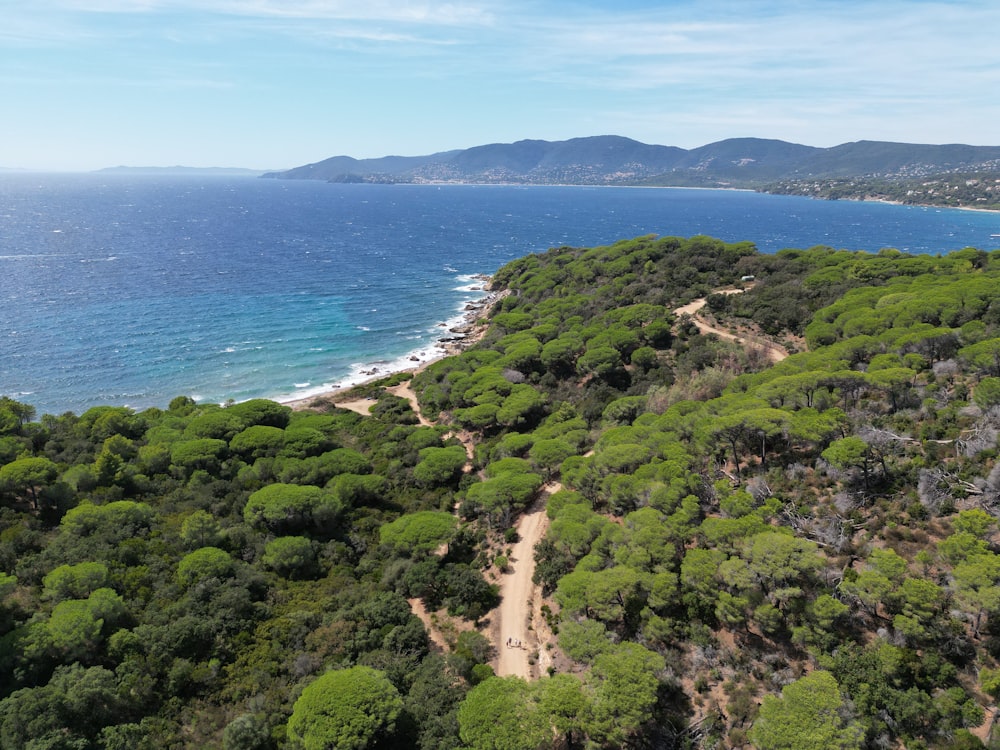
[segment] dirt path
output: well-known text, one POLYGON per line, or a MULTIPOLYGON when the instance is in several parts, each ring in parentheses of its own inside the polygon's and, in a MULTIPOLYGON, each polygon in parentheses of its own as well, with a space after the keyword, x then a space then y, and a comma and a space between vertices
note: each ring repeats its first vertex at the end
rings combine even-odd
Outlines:
MULTIPOLYGON (((541 611, 542 597, 541 588, 533 583, 534 568, 534 548, 547 531, 548 523, 545 507, 548 496, 562 488, 559 483, 549 483, 543 487, 538 499, 520 518, 517 525, 518 541, 514 544, 508 557, 508 570, 500 576, 500 605, 491 613, 487 634, 496 649, 496 657, 492 665, 499 676, 517 676, 527 679, 537 678, 546 668, 551 659, 542 645, 540 635, 548 637, 548 629, 541 611)), ((409 601, 413 612, 421 619, 435 647, 445 651, 449 650, 448 636, 418 598, 409 601)), ((410 382, 406 381, 386 389, 389 393, 408 400, 421 425, 430 426, 435 424, 423 415, 410 382)), ((375 400, 360 399, 337 403, 337 407, 346 408, 367 416, 375 400)), ((457 430, 454 434, 463 443, 471 462, 474 446, 472 434, 457 430)), ((454 622, 445 627, 454 628, 454 622)))
POLYGON ((450 652, 454 647, 458 637, 462 632, 474 630, 474 623, 456 616, 449 615, 445 607, 435 612, 428 612, 421 599, 417 598, 411 598, 407 600, 413 613, 421 620, 432 644, 432 648, 444 653, 450 652))
POLYGON ((391 394, 408 400, 412 409, 417 416, 420 424, 424 426, 431 426, 434 424, 424 416, 421 411, 418 403, 416 395, 411 386, 411 383, 408 379, 395 386, 385 389, 391 394))
POLYGON ((984 708, 985 716, 984 722, 977 727, 970 728, 970 733, 979 738, 985 745, 988 741, 994 725, 998 719, 996 706, 988 706, 984 708))
MULTIPOLYGON (((314 399, 305 399, 298 401, 288 402, 294 407, 306 407, 321 399, 332 399, 335 406, 339 408, 348 409, 364 416, 371 416, 370 408, 378 402, 373 398, 362 398, 342 401, 337 399, 337 395, 341 391, 336 391, 329 395, 318 397, 314 399)), ((405 381, 396 386, 386 388, 386 391, 394 395, 407 399, 418 418, 421 425, 429 426, 434 424, 426 419, 420 411, 416 396, 410 385, 410 381, 405 381)))
POLYGON ((364 416, 371 416, 370 408, 377 403, 375 399, 356 399, 358 400, 340 401, 334 403, 337 408, 348 409, 364 416))
POLYGON ((498 676, 517 676, 527 679, 537 678, 546 669, 548 653, 541 647, 539 634, 544 628, 544 619, 541 613, 542 596, 540 587, 531 581, 535 571, 534 548, 543 537, 548 527, 549 520, 545 512, 547 497, 561 487, 555 483, 544 486, 541 496, 521 517, 517 526, 519 540, 512 548, 508 572, 503 574, 500 581, 501 604, 491 615, 489 634, 496 649, 497 657, 492 665, 498 676))
MULTIPOLYGON (((765 339, 754 337, 744 338, 713 326, 697 314, 708 304, 706 298, 699 298, 673 311, 678 316, 689 315, 697 328, 701 333, 714 334, 721 338, 733 341, 737 343, 756 345, 765 349, 768 357, 773 364, 779 362, 788 357, 787 351, 782 347, 765 339)), ((715 292, 719 294, 736 294, 743 293, 743 289, 725 289, 715 292)))
POLYGON ((434 622, 420 598, 411 598, 407 600, 413 613, 422 621, 431 643, 443 652, 449 651, 449 646, 442 632, 436 627, 434 622))

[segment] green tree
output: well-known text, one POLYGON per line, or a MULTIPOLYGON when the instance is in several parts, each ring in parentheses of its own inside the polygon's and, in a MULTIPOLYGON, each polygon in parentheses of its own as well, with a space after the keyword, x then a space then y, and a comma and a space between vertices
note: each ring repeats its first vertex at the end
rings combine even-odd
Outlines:
POLYGON ((607 380, 612 378, 625 368, 619 352, 610 346, 604 345, 589 348, 580 356, 576 363, 578 373, 583 376, 590 375, 607 380))
POLYGON ((584 728, 591 739, 603 745, 621 747, 640 730, 643 724, 654 719, 653 710, 656 705, 660 683, 658 675, 665 667, 665 660, 660 655, 632 642, 623 642, 607 652, 597 656, 585 684, 587 706, 584 716, 584 728))
POLYGON ((272 746, 271 739, 265 717, 259 714, 242 714, 227 725, 223 733, 223 750, 266 750, 272 746))
POLYGON ((63 654, 68 662, 76 661, 91 653, 95 652, 100 643, 100 638, 104 622, 93 614, 94 613, 86 600, 73 599, 63 601, 57 604, 52 613, 46 626, 47 634, 54 649, 63 654))
POLYGON ((284 428, 288 425, 293 411, 289 406, 265 399, 251 399, 249 400, 231 405, 226 408, 225 412, 239 417, 242 423, 247 426, 258 425, 269 426, 284 428))
POLYGON ((872 459, 872 452, 869 444, 857 436, 849 436, 835 441, 822 453, 822 457, 833 466, 842 469, 857 468, 861 470, 865 487, 868 487, 870 479, 872 459))
POLYGON ((540 712, 548 721, 558 736, 567 738, 567 745, 572 746, 574 736, 582 730, 587 698, 583 691, 583 686, 580 679, 574 675, 564 674, 557 674, 548 678, 544 678, 533 684, 540 712))
POLYGON ((251 461, 261 457, 277 455, 285 446, 285 432, 280 428, 264 425, 253 425, 236 434, 230 441, 229 446, 231 451, 239 455, 246 460, 251 461))
POLYGON ((392 522, 382 526, 379 531, 381 543, 408 555, 417 554, 425 554, 432 551, 442 544, 447 542, 454 536, 457 526, 457 519, 449 513, 434 511, 420 511, 415 513, 406 514, 392 522))
POLYGON ((427 447, 420 451, 420 460, 413 470, 414 478, 423 484, 432 486, 448 484, 460 474, 468 459, 464 447, 460 445, 454 445, 445 447, 427 447))
POLYGON ((457 677, 442 655, 430 655, 418 666, 413 674, 413 683, 405 699, 405 711, 417 724, 416 746, 422 750, 451 750, 459 746, 457 711, 466 690, 465 683, 457 677))
POLYGON ((103 588, 95 590, 87 599, 72 599, 61 601, 55 606, 46 626, 47 635, 53 647, 64 656, 66 661, 83 661, 93 656, 107 634, 114 631, 127 612, 124 603, 112 589, 103 588))
POLYGON ((218 521, 211 514, 204 510, 198 509, 191 513, 183 522, 181 528, 181 538, 187 548, 192 549, 211 546, 218 546, 221 535, 221 531, 218 521))
POLYGON ((514 677, 500 678, 495 677, 484 680, 467 694, 458 711, 459 732, 462 740, 471 750, 535 750, 551 740, 552 735, 546 720, 530 697, 532 688, 524 679, 514 677))
MULTIPOLYGON (((0 702, 0 745, 6 750, 83 750, 98 746, 95 742, 102 729, 118 720, 130 708, 119 693, 114 672, 99 666, 85 667, 79 664, 56 668, 47 684, 37 687, 17 690, 0 702)), ((114 747, 102 743, 99 747, 114 747)))
POLYGON ((180 441, 171 445, 171 463, 183 470, 189 475, 196 470, 203 470, 213 474, 219 471, 222 461, 228 453, 228 446, 225 440, 206 437, 180 441))
POLYGON ((577 336, 565 334, 544 344, 540 356, 541 363, 545 369, 556 375, 570 375, 574 370, 576 358, 583 349, 583 343, 577 336))
POLYGON ((533 422, 542 412, 546 399, 544 395, 531 386, 524 384, 518 384, 513 387, 496 412, 496 419, 499 424, 509 427, 519 426, 529 422, 533 422))
POLYGON ((959 356, 978 371, 993 377, 1000 377, 1000 338, 991 338, 961 348, 958 352, 959 356))
POLYGON ((984 615, 1000 612, 1000 556, 988 551, 971 555, 954 566, 953 573, 957 602, 973 614, 973 633, 978 636, 984 615))
POLYGON ((637 611, 644 599, 643 576, 637 571, 624 565, 593 572, 578 569, 561 579, 555 593, 555 599, 566 612, 584 614, 607 624, 621 623, 631 614, 637 611))
POLYGON ((866 375, 866 381, 872 385, 885 391, 889 396, 892 410, 896 411, 900 406, 901 400, 912 384, 916 374, 914 370, 904 367, 891 367, 891 368, 869 371, 866 375))
POLYGON ((190 586, 199 581, 209 578, 227 578, 231 576, 235 567, 235 562, 227 552, 216 547, 203 547, 188 554, 178 563, 176 576, 179 582, 185 586, 190 586))
POLYGON ((563 460, 576 453, 573 447, 562 438, 551 438, 537 440, 529 450, 529 457, 536 468, 544 472, 546 477, 551 477, 558 469, 563 460))
POLYGON ((986 410, 995 406, 1000 405, 1000 378, 996 377, 984 377, 976 386, 973 393, 973 400, 981 409, 986 410))
POLYGON ((813 573, 821 567, 822 562, 816 543, 784 533, 769 531, 754 535, 741 556, 746 561, 748 570, 757 584, 775 604, 783 605, 802 594, 801 584, 808 581, 813 573))
POLYGON ((248 425, 235 411, 228 409, 215 408, 203 412, 192 418, 188 423, 184 431, 184 437, 191 440, 200 439, 216 439, 227 442, 248 425))
POLYGON ((44 577, 43 584, 45 595, 57 601, 64 599, 83 599, 99 588, 107 587, 109 580, 109 572, 107 566, 100 562, 85 562, 74 565, 60 565, 44 577))
POLYGON ((267 543, 261 562, 267 567, 283 576, 290 577, 304 577, 309 575, 314 571, 316 564, 316 553, 311 540, 300 536, 283 536, 274 539, 267 543))
POLYGON ((600 621, 585 619, 578 621, 574 619, 566 619, 560 624, 558 636, 560 648, 572 659, 588 664, 592 663, 597 656, 612 650, 613 644, 606 628, 600 621))
POLYGON ((720 592, 719 568, 728 556, 724 551, 717 549, 706 549, 694 547, 686 551, 682 560, 680 578, 682 589, 682 598, 693 617, 704 617, 715 610, 715 604, 720 592))
POLYGON ((32 406, 15 401, 7 396, 0 396, 0 435, 11 434, 19 434, 22 427, 32 421, 35 417, 36 409, 32 406))
MULTIPOLYGON (((320 430, 312 427, 294 423, 282 432, 283 444, 279 452, 283 456, 303 458, 321 455, 335 447, 335 443, 320 430)), ((272 435, 274 433, 264 433, 272 435)))
POLYGON ((137 449, 132 441, 120 435, 112 435, 105 440, 101 450, 94 461, 94 475, 98 486, 111 486, 116 484, 124 486, 131 473, 128 462, 137 455, 137 449))
POLYGON ((848 709, 835 679, 829 672, 818 670, 783 688, 781 697, 765 696, 757 719, 751 729, 750 738, 760 750, 852 750, 862 747, 863 733, 858 725, 848 717, 848 709))
POLYGON ((366 666, 356 666, 327 672, 306 686, 295 703, 287 725, 288 736, 293 745, 308 750, 361 750, 372 746, 379 740, 391 735, 403 706, 403 700, 394 686, 382 672, 366 666))
POLYGON ((32 506, 38 509, 39 505, 38 490, 52 483, 58 475, 58 468, 54 462, 44 457, 27 457, 17 459, 5 465, 0 468, 0 487, 16 495, 26 496, 30 498, 32 506))
POLYGON ((482 512, 501 525, 508 524, 514 512, 523 510, 542 484, 542 478, 535 473, 505 472, 469 487, 466 494, 468 507, 476 512, 482 512))
POLYGON ((333 520, 340 512, 342 504, 338 502, 334 493, 312 486, 304 486, 280 483, 276 483, 264 487, 251 494, 243 510, 243 517, 248 524, 266 527, 274 531, 304 529, 314 523, 319 524, 333 520))
POLYGON ((155 513, 149 505, 128 500, 122 500, 100 505, 86 501, 67 511, 60 523, 60 528, 67 533, 80 537, 100 535, 110 542, 124 540, 142 535, 148 531, 154 520, 155 513))

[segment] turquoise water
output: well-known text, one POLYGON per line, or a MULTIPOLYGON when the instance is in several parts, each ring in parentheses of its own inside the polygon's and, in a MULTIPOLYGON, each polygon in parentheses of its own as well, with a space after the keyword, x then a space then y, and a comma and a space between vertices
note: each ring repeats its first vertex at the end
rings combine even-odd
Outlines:
POLYGON ((216 402, 257 397, 296 398, 361 380, 375 368, 384 373, 440 354, 439 339, 482 292, 475 277, 525 254, 563 245, 592 246, 645 234, 678 235, 708 234, 729 241, 753 240, 763 252, 822 244, 839 248, 941 253, 968 246, 991 249, 1000 246, 1000 214, 864 203, 832 202, 732 191, 569 187, 349 185, 242 178, 186 178, 91 175, 4 175, 0 177, 0 393, 34 405, 40 413, 80 412, 94 405, 164 406, 178 394, 216 402))

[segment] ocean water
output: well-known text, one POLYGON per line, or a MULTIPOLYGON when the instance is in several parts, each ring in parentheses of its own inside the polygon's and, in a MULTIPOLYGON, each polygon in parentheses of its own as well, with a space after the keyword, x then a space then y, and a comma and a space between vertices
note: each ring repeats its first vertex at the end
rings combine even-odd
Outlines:
POLYGON ((390 372, 440 355, 439 339, 460 320, 466 306, 484 295, 476 275, 490 273, 509 260, 558 245, 593 246, 640 235, 711 235, 727 241, 751 240, 764 252, 817 245, 876 251, 887 246, 914 253, 937 253, 967 247, 1000 248, 1000 214, 851 202, 829 202, 735 191, 569 187, 350 185, 243 178, 0 174, 0 393, 34 405, 40 413, 82 412, 93 405, 164 406, 177 394, 217 402, 257 397, 298 398, 363 380, 373 371, 390 372))

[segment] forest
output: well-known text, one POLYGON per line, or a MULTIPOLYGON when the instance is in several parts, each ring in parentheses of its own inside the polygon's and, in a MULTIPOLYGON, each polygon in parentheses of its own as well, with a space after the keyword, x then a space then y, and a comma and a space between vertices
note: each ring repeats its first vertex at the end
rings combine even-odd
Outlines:
POLYGON ((1000 253, 969 248, 942 255, 847 251, 821 246, 762 254, 751 243, 648 235, 597 248, 560 247, 514 260, 492 276, 497 301, 483 316, 484 336, 456 356, 356 389, 373 404, 364 415, 322 399, 306 410, 259 399, 216 406, 178 395, 166 408, 97 407, 80 414, 38 415, 32 405, 0 397, 0 746, 8 750, 316 750, 329 749, 755 748, 762 750, 1000 747, 996 708, 1000 686, 1000 253), (490 629, 522 515, 541 506, 548 526, 532 557, 545 625, 538 628, 532 679, 495 674, 500 643, 490 629), (397 394, 400 383, 412 390, 417 404, 397 394))

